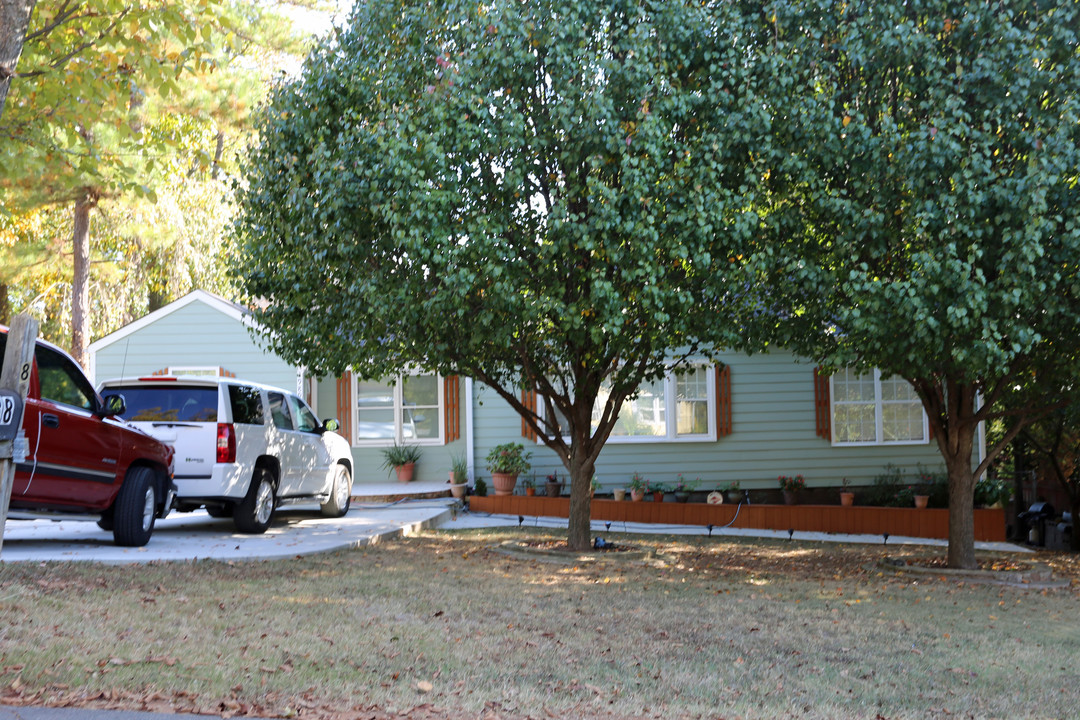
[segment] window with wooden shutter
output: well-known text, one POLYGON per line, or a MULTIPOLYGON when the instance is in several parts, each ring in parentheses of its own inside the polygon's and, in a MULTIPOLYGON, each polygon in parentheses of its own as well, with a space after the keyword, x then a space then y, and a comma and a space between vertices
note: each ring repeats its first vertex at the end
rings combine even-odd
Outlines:
POLYGON ((449 376, 444 379, 444 413, 445 443, 450 443, 457 440, 461 437, 460 424, 460 385, 459 376, 449 376))
POLYGON ((730 366, 724 365, 716 365, 717 421, 717 438, 728 436, 733 432, 732 417, 731 378, 730 366))
POLYGON ((831 412, 829 375, 821 372, 819 368, 814 368, 813 374, 814 382, 814 403, 816 435, 831 441, 831 412))

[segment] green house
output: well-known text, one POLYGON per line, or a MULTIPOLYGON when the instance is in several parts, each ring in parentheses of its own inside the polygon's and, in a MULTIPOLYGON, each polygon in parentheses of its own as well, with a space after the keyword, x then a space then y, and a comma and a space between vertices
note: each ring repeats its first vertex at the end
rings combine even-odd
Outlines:
MULTIPOLYGON (((703 489, 722 488, 737 480, 744 489, 777 489, 777 476, 802 474, 809 487, 838 487, 844 477, 854 485, 867 485, 890 464, 912 474, 920 469, 939 470, 942 463, 919 402, 903 380, 843 372, 830 377, 819 374, 811 363, 783 351, 751 356, 737 353, 723 354, 719 365, 704 362, 645 387, 626 407, 596 466, 601 492, 626 485, 636 472, 656 482, 673 483, 680 474, 703 489)), ((91 344, 89 369, 96 383, 111 377, 165 373, 206 373, 230 375, 300 391, 322 418, 335 417, 353 448, 356 483, 392 481, 379 450, 396 441, 421 446, 416 481, 444 482, 455 456, 468 460, 471 478, 488 477, 483 460, 492 446, 511 441, 523 442, 532 453, 532 473, 540 483, 548 473, 567 474, 552 452, 537 441, 515 412, 495 392, 467 378, 408 373, 376 381, 363 380, 348 373, 339 378, 313 378, 264 349, 249 329, 254 325, 247 309, 208 293, 198 290, 91 344)))

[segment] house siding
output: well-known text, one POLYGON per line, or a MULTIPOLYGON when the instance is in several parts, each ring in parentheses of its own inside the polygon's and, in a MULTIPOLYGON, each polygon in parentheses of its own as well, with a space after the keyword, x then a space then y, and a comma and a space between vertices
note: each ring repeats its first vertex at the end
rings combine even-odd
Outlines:
MULTIPOLYGON (((941 470, 941 456, 932 442, 914 445, 835 447, 815 434, 813 364, 783 351, 751 356, 731 352, 720 357, 731 369, 732 433, 713 442, 625 443, 608 442, 597 463, 596 475, 603 491, 627 486, 634 472, 656 482, 673 483, 680 472, 688 480, 700 479, 699 490, 718 488, 738 480, 744 489, 777 490, 777 476, 802 474, 810 487, 836 487, 846 477, 855 485, 870 485, 888 463, 913 473, 920 467, 941 470)), ((541 444, 522 439, 518 415, 491 390, 478 385, 474 403, 477 474, 488 476, 482 460, 494 445, 510 441, 522 442, 533 453, 531 474, 539 480, 553 471, 564 477, 567 472, 554 453, 541 444)))
POLYGON ((147 375, 169 366, 199 366, 222 367, 236 377, 296 391, 296 371, 294 367, 261 348, 243 323, 201 302, 192 302, 169 313, 132 333, 96 350, 94 366, 94 381, 98 383, 115 377, 147 375))

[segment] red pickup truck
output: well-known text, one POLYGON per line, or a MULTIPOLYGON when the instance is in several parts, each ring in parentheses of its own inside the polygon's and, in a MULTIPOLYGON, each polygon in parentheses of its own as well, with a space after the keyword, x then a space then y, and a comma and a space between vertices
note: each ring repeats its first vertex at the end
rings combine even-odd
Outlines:
MULTIPOLYGON (((124 402, 120 396, 99 396, 75 360, 53 344, 37 340, 22 425, 26 438, 26 458, 17 460, 8 518, 21 519, 44 517, 95 520, 104 529, 112 531, 117 546, 143 546, 149 541, 157 517, 164 517, 172 507, 175 495, 172 449, 115 417, 124 413, 124 402)), ((7 328, 0 326, 0 360, 6 350, 7 328)))

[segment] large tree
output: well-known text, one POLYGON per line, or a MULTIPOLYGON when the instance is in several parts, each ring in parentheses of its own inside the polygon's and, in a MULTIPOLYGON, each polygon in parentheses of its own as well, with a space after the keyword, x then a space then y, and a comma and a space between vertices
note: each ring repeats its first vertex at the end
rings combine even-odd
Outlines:
POLYGON ((270 345, 285 357, 326 374, 352 368, 364 377, 388 376, 410 366, 473 377, 486 384, 520 414, 564 464, 571 478, 569 544, 578 549, 589 546, 589 480, 624 401, 641 385, 720 346, 754 348, 762 342, 741 332, 741 314, 753 307, 754 283, 744 265, 762 234, 756 196, 769 159, 767 97, 776 91, 760 53, 771 32, 762 13, 731 3, 548 0, 534 3, 500 0, 490 3, 375 0, 358 4, 348 26, 310 57, 298 82, 281 86, 260 118, 260 142, 247 159, 241 205, 239 274, 250 296, 268 301, 260 317, 270 345), (537 408, 522 400, 522 389, 538 391, 537 408))
POLYGON ((975 565, 972 503, 975 480, 1025 424, 1058 401, 1055 385, 1000 410, 1026 374, 1051 375, 1055 366, 1078 363, 1080 336, 1080 60, 1080 5, 1073 1, 993 3, 933 0, 914 2, 799 3, 777 17, 777 35, 795 60, 791 75, 802 79, 793 107, 783 125, 792 149, 787 178, 793 180, 790 209, 801 221, 799 263, 781 264, 774 297, 788 296, 791 319, 804 322, 789 344, 833 367, 875 368, 906 379, 918 393, 949 474, 949 566, 969 568, 975 565), (1014 415, 1009 431, 974 464, 978 426, 1001 412, 1014 415))

